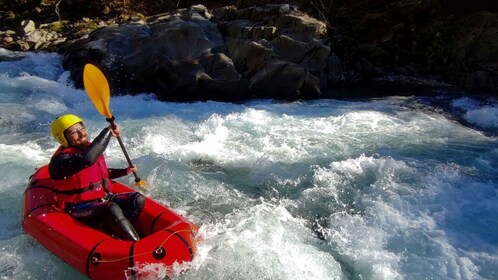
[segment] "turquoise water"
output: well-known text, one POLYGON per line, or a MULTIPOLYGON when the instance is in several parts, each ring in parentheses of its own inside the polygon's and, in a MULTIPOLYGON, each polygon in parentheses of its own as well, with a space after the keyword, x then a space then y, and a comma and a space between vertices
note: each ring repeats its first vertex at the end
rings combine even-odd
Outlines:
MULTIPOLYGON (((441 98, 395 97, 358 101, 321 100, 286 103, 271 101, 255 101, 239 104, 217 102, 177 103, 159 102, 150 93, 137 96, 111 97, 111 109, 123 132, 122 137, 133 162, 139 166, 139 176, 151 183, 147 195, 167 205, 196 223, 204 240, 199 246, 198 254, 185 273, 175 275, 175 279, 498 279, 498 140, 498 101, 473 98, 448 98, 446 111, 440 109, 441 98), (462 125, 458 117, 471 126, 462 125)), ((0 187, 0 279, 86 279, 82 275, 64 263, 23 232, 21 226, 22 193, 35 168, 47 163, 57 147, 49 132, 49 123, 59 114, 74 113, 83 117, 91 135, 95 136, 107 124, 104 118, 98 114, 83 90, 75 89, 57 54, 29 54, 22 61, 0 62, 0 171, 4 182, 0 187)), ((109 166, 124 167, 126 162, 117 142, 113 140, 106 152, 109 166)), ((17 54, 0 50, 4 55, 13 56, 17 54)), ((121 179, 131 184, 133 177, 121 179)))

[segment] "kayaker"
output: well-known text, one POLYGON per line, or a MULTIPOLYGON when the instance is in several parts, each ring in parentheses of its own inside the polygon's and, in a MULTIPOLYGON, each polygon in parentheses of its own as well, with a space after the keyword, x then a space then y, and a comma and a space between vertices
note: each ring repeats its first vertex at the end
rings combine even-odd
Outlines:
POLYGON ((138 167, 134 166, 122 169, 112 169, 108 168, 103 154, 112 136, 119 136, 121 132, 118 125, 105 127, 91 143, 88 139, 88 134, 81 118, 72 114, 66 114, 56 118, 51 125, 51 131, 53 136, 61 145, 53 155, 49 164, 49 172, 57 192, 56 196, 59 206, 75 218, 89 225, 96 227, 104 225, 110 225, 112 231, 121 239, 134 240, 139 240, 139 236, 132 225, 137 219, 145 203, 145 197, 138 192, 133 192, 116 194, 112 194, 113 188, 112 179, 124 176, 136 171, 138 167))

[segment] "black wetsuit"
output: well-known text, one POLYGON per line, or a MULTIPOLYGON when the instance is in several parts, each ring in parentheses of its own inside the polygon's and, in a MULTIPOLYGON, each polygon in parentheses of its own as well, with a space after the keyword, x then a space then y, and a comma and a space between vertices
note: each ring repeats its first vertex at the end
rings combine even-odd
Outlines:
MULTIPOLYGON (((124 238, 128 237, 134 240, 138 240, 138 235, 130 224, 136 221, 145 203, 145 199, 143 195, 137 192, 113 194, 106 188, 107 196, 101 200, 77 203, 67 203, 64 210, 79 220, 93 226, 99 226, 103 224, 111 224, 111 228, 124 238)), ((109 128, 105 128, 94 140, 93 142, 79 153, 75 154, 70 154, 60 153, 51 158, 49 165, 49 172, 52 179, 61 180, 78 172, 96 163, 97 159, 102 155, 108 144, 112 135, 109 128)), ((115 179, 127 175, 127 169, 109 169, 109 179, 115 179)))

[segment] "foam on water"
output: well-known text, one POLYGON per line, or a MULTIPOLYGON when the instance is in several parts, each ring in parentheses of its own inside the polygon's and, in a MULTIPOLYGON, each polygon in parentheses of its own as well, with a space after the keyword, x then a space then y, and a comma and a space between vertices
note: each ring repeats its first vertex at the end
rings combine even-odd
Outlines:
MULTIPOLYGON (((159 102, 151 94, 112 97, 111 109, 123 131, 122 137, 133 162, 139 166, 139 175, 151 184, 147 195, 171 207, 199 225, 203 239, 195 260, 169 271, 160 266, 144 265, 140 269, 157 271, 159 276, 171 276, 176 279, 496 279, 498 272, 498 217, 498 146, 496 138, 462 125, 411 97, 393 97, 360 102, 328 100, 286 103, 255 101, 239 104, 216 102, 177 103, 159 102), (179 273, 186 265, 188 272, 179 273)), ((0 171, 5 181, 0 187, 2 202, 0 206, 0 279, 85 279, 82 275, 59 260, 21 230, 22 193, 34 168, 47 162, 57 147, 49 133, 49 124, 56 115, 72 112, 83 117, 91 136, 96 136, 107 123, 96 111, 83 90, 75 89, 60 65, 60 57, 53 54, 30 54, 22 61, 0 62, 0 171)), ((454 100, 453 105, 472 123, 472 113, 479 125, 493 124, 496 103, 467 98, 454 100)), ((106 151, 109 166, 119 167, 127 165, 118 144, 113 140, 106 151)), ((119 179, 131 184, 132 178, 119 179)))
POLYGON ((490 100, 484 100, 484 101, 466 97, 465 97, 454 100, 452 103, 452 106, 460 110, 464 111, 463 118, 470 123, 474 124, 483 128, 496 132, 498 131, 498 106, 496 100, 493 98, 487 98, 490 100))
MULTIPOLYGON (((460 216, 455 206, 463 206, 458 201, 459 191, 453 190, 454 186, 449 180, 460 182, 462 178, 444 178, 447 174, 447 167, 440 167, 433 171, 428 170, 423 172, 391 158, 379 158, 362 156, 356 159, 350 159, 345 162, 334 162, 328 167, 316 169, 315 184, 329 194, 330 208, 322 209, 322 213, 330 213, 322 222, 321 232, 330 243, 332 248, 336 248, 343 262, 352 266, 358 275, 371 275, 376 279, 394 279, 404 274, 411 279, 439 278, 466 279, 480 278, 475 269, 475 262, 469 262, 467 257, 462 255, 455 247, 465 250, 461 244, 462 240, 455 240, 445 223, 457 224, 462 222, 456 220, 448 222, 447 211, 460 216), (432 267, 434 268, 421 270, 420 267, 432 267), (446 190, 445 185, 451 187, 446 190), (434 263, 436 259, 442 261, 434 263)), ((311 197, 317 197, 316 192, 320 190, 315 188, 305 194, 311 197)), ((475 238, 458 230, 461 238, 475 238)), ((490 229, 486 225, 482 230, 484 239, 490 229)), ((469 208, 481 209, 482 205, 474 205, 469 208)), ((475 240, 465 240, 475 245, 475 240)), ((489 244, 496 244, 494 240, 489 240, 489 244)), ((319 195, 320 199, 327 200, 323 195, 319 195)), ((474 230, 478 224, 472 223, 474 230)))

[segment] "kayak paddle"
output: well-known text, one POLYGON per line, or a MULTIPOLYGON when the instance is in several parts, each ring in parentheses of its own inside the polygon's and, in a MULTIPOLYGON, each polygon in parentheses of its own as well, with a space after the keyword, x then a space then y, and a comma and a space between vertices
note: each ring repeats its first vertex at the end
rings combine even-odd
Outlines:
MULTIPOLYGON (((86 64, 83 73, 83 80, 85 89, 90 99, 100 114, 106 117, 106 119, 111 125, 113 127, 115 126, 114 122, 115 118, 111 113, 109 108, 110 98, 110 90, 108 82, 104 75, 97 67, 92 64, 86 64)), ((146 189, 149 185, 144 181, 139 178, 136 172, 132 172, 135 178, 135 185, 142 189, 146 189)), ((117 139, 129 166, 133 166, 128 154, 119 135, 117 139)))

